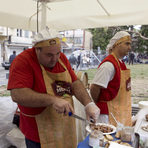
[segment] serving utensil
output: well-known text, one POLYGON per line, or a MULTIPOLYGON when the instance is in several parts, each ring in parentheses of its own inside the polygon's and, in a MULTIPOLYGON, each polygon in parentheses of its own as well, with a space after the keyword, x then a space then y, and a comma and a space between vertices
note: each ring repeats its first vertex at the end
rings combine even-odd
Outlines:
POLYGON ((124 125, 118 121, 117 121, 115 117, 112 113, 113 112, 110 113, 114 120, 118 126, 123 127, 124 125))

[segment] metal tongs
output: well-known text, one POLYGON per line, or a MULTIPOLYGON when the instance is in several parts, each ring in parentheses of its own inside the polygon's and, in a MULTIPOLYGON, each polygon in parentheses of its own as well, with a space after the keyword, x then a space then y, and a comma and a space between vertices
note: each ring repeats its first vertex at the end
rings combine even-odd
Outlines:
POLYGON ((73 117, 80 120, 85 122, 89 124, 94 124, 94 120, 92 118, 91 121, 88 121, 88 120, 81 117, 77 115, 72 113, 73 112, 69 112, 68 115, 71 117, 73 117))

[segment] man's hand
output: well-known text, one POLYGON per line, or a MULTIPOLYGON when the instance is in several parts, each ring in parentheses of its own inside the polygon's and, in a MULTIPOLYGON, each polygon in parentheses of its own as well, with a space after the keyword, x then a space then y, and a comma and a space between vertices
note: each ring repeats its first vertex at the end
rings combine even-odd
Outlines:
POLYGON ((94 122, 96 122, 100 114, 100 109, 96 106, 94 102, 92 102, 88 103, 85 107, 86 115, 88 120, 90 121, 90 118, 94 119, 94 122))
POLYGON ((69 111, 70 112, 74 113, 74 110, 71 104, 67 101, 63 99, 59 98, 55 99, 55 101, 53 103, 53 107, 58 113, 62 113, 66 115, 68 115, 69 111))

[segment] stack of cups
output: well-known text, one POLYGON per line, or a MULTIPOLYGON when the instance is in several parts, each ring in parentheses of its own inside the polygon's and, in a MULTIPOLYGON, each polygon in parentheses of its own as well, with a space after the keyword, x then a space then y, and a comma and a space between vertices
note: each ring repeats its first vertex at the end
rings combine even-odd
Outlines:
POLYGON ((104 141, 104 137, 102 132, 97 130, 93 130, 95 131, 92 131, 89 137, 89 146, 91 146, 93 148, 101 148, 99 147, 103 146, 104 141))

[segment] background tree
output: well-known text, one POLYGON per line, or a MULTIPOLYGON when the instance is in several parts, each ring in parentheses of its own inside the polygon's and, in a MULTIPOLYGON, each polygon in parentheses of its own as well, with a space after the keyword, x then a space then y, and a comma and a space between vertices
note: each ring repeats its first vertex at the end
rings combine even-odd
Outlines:
MULTIPOLYGON (((148 54, 148 40, 144 40, 143 38, 139 37, 138 36, 138 40, 137 51, 142 53, 145 52, 148 54)), ((145 37, 148 37, 148 25, 142 25, 140 31, 141 35, 145 37)))
MULTIPOLYGON (((142 53, 145 48, 146 45, 148 47, 146 44, 147 43, 148 45, 148 41, 143 41, 143 39, 138 36, 134 33, 132 33, 135 31, 136 31, 133 25, 129 25, 131 26, 124 26, 116 27, 100 28, 89 29, 89 30, 92 34, 93 36, 92 41, 93 39, 93 47, 94 51, 98 52, 97 51, 97 49, 99 46, 101 50, 105 50, 108 44, 110 39, 112 38, 115 33, 122 30, 125 30, 134 31, 131 33, 129 32, 131 34, 133 41, 132 46, 132 50, 134 51, 139 51, 137 52, 141 51, 142 53)), ((147 28, 147 34, 148 34, 148 26, 147 28)), ((144 35, 148 36, 148 35, 146 35, 145 33, 144 35)))

